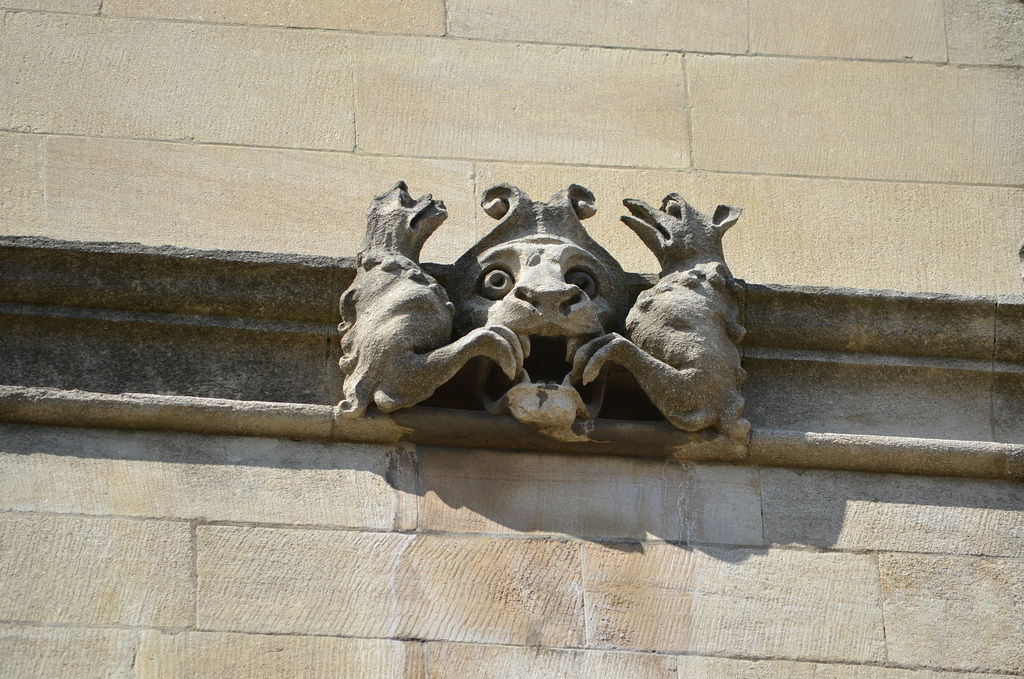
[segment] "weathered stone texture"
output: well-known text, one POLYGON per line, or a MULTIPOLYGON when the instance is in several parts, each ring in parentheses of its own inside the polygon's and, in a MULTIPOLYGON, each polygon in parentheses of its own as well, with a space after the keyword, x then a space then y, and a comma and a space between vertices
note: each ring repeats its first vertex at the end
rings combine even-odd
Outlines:
POLYGON ((351 150, 354 138, 349 57, 344 36, 328 33, 93 18, 51 14, 8 13, 0 23, 0 60, 7 65, 0 73, 0 126, 17 130, 290 147, 351 150))
POLYGON ((750 376, 744 386, 747 403, 745 414, 755 426, 781 430, 865 434, 960 440, 990 441, 992 430, 990 397, 992 377, 987 371, 899 364, 896 360, 869 364, 814 361, 779 361, 753 356, 749 350, 743 360, 750 376))
POLYGON ((92 14, 98 13, 102 0, 0 0, 0 9, 19 9, 75 13, 92 14))
POLYGON ((537 196, 576 181, 595 192, 598 213, 587 222, 587 229, 630 271, 657 271, 653 256, 617 218, 624 213, 621 198, 638 197, 651 202, 675 190, 698 209, 707 210, 720 203, 744 207, 743 217, 724 239, 725 255, 734 275, 756 283, 807 284, 975 294, 1019 293, 1023 290, 1016 251, 1024 221, 1024 190, 1011 188, 763 176, 707 172, 672 172, 495 163, 481 163, 476 167, 479 187, 508 181, 537 196))
POLYGON ((6 513, 0 516, 0 570, 4 575, 4 585, 0 590, 0 619, 39 622, 172 627, 192 624, 194 594, 192 580, 192 549, 189 526, 184 523, 6 513))
POLYGON ((537 679, 559 679, 569 677, 576 679, 675 679, 676 659, 670 656, 608 651, 549 649, 443 643, 427 643, 427 676, 433 679, 462 679, 470 676, 476 679, 504 679, 514 677, 537 679))
POLYGON ((56 428, 10 425, 0 426, 0 510, 117 515, 350 527, 388 531, 400 525, 400 492, 387 483, 391 464, 399 461, 386 446, 334 443, 297 442, 260 438, 56 428))
POLYGON ((208 677, 248 679, 267 677, 354 679, 422 679, 422 651, 419 644, 388 640, 353 639, 188 632, 172 635, 156 631, 142 632, 134 676, 140 679, 162 679, 168 677, 208 677))
POLYGON ((903 666, 918 666, 975 671, 1005 671, 1017 673, 1024 671, 1024 561, 1019 559, 966 557, 961 556, 884 554, 879 556, 886 625, 886 637, 889 661, 903 666))
POLYGON ((27 235, 43 234, 44 220, 44 181, 43 176, 44 150, 42 137, 10 133, 0 133, 0 229, 4 233, 27 235))
POLYGON ((113 16, 160 18, 244 24, 271 25, 396 33, 440 35, 444 33, 444 10, 442 0, 324 0, 297 3, 286 0, 259 0, 255 2, 218 2, 214 0, 104 0, 102 14, 113 16))
POLYGON ((761 545, 760 504, 756 473, 740 467, 684 466, 676 463, 612 458, 565 457, 533 454, 450 451, 425 451, 421 463, 422 529, 428 531, 478 532, 489 533, 516 532, 562 533, 582 537, 652 539, 761 545))
POLYGON ((766 540, 770 543, 794 543, 818 547, 863 550, 925 552, 998 556, 1024 556, 1024 484, 999 481, 809 470, 764 469, 761 473, 766 540))
POLYGON ((358 136, 358 148, 365 152, 403 155, 680 168, 688 166, 682 61, 678 54, 428 39, 353 36, 358 136))
POLYGON ((73 677, 77 679, 135 679, 131 665, 135 654, 135 635, 131 632, 118 630, 39 627, 0 625, 0 675, 6 679, 32 679, 42 677, 73 677))
POLYGON ((693 130, 693 165, 699 169, 904 180, 968 182, 1018 185, 1024 182, 1024 157, 1014 140, 1024 139, 1024 117, 1019 116, 1020 102, 1024 97, 1024 74, 1014 70, 957 68, 929 65, 687 55, 686 60, 693 130))
MULTIPOLYGON (((875 666, 832 664, 771 660, 747 660, 694 656, 679 656, 678 660, 677 679, 965 679, 962 673, 887 668, 875 666)), ((969 679, 995 679, 1009 675, 971 674, 969 679)))
POLYGON ((994 0, 987 2, 976 2, 972 0, 947 0, 947 31, 950 62, 963 64, 1024 65, 1024 5, 1017 0, 994 0))
POLYGON ((686 549, 670 545, 584 545, 584 560, 589 638, 593 645, 661 651, 730 654, 741 648, 746 655, 857 662, 880 662, 885 654, 877 571, 872 557, 835 553, 812 553, 788 550, 686 549))
POLYGON ((398 179, 405 179, 416 196, 429 192, 445 201, 454 217, 427 242, 424 260, 450 262, 476 237, 476 206, 471 163, 359 156, 349 154, 67 137, 50 138, 47 143, 47 235, 54 238, 135 241, 148 244, 314 254, 351 255, 357 251, 365 228, 365 206, 398 179))
POLYGON ((583 641, 582 604, 578 545, 551 541, 478 539, 327 531, 201 527, 198 534, 199 628, 216 630, 400 637, 514 644, 577 645, 583 641))
POLYGON ((503 41, 513 39, 529 42, 614 46, 677 50, 743 53, 747 51, 747 6, 738 0, 686 0, 682 2, 655 0, 638 3, 627 0, 602 0, 584 5, 568 0, 519 2, 513 12, 500 0, 449 0, 447 7, 451 35, 503 41))
POLYGON ((834 0, 830 2, 817 2, 813 0, 789 0, 782 2, 767 0, 752 0, 750 7, 751 52, 778 55, 782 54, 873 59, 946 61, 946 45, 942 0, 834 0))

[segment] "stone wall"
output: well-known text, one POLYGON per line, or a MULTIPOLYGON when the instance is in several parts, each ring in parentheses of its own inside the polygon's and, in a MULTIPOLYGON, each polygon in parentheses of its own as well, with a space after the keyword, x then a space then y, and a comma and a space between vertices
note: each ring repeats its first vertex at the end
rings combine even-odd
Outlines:
POLYGON ((655 261, 617 218, 624 196, 652 201, 677 190, 703 210, 727 202, 747 209, 725 243, 736 274, 753 282, 992 294, 1022 293, 1016 251, 1024 235, 1024 6, 1017 0, 685 0, 522 1, 511 7, 497 0, 341 0, 329 3, 120 0, 0 0, 0 233, 59 238, 335 255, 355 254, 369 198, 403 177, 415 191, 444 197, 453 216, 427 246, 426 259, 451 262, 486 225, 476 204, 483 189, 502 180, 516 183, 540 199, 574 180, 595 190, 600 214, 587 225, 630 270, 651 271, 655 261))
POLYGON ((0 428, 0 569, 5 579, 0 598, 0 676, 106 677, 594 677, 850 677, 889 679, 1020 676, 1024 666, 1024 485, 1014 482, 429 448, 8 425, 0 428))

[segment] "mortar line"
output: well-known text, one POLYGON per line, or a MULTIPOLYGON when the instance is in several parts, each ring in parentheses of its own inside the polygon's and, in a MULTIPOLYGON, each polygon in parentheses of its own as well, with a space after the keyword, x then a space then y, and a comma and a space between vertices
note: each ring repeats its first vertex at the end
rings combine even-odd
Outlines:
POLYGON ((428 660, 428 654, 427 643, 425 640, 420 642, 421 653, 422 673, 423 679, 429 679, 428 660))
POLYGON ((585 170, 612 170, 675 173, 686 174, 697 172, 732 175, 774 177, 833 181, 846 181, 964 187, 994 188, 1019 190, 1024 188, 1024 183, 1018 184, 917 179, 886 178, 770 172, 751 170, 731 170, 707 168, 646 166, 640 165, 588 164, 555 161, 485 158, 462 156, 418 155, 405 153, 391 154, 361 150, 358 154, 350 150, 308 147, 262 145, 215 141, 205 141, 60 132, 25 132, 16 128, 0 128, 0 132, 16 134, 149 143, 172 144, 216 148, 221 147, 257 150, 271 150, 334 154, 360 157, 408 160, 421 160, 545 167, 573 167, 585 170))
POLYGON ((746 54, 752 54, 752 19, 751 4, 752 0, 747 0, 746 6, 747 32, 746 30, 747 44, 746 54))
POLYGON ((450 30, 450 18, 448 6, 448 0, 442 0, 442 4, 444 27, 443 32, 441 37, 448 37, 450 30))
POLYGON ((688 167, 691 171, 695 170, 694 151, 693 117, 692 114, 692 100, 689 87, 688 57, 683 55, 681 64, 683 79, 684 109, 687 132, 687 145, 688 167))
POLYGON ((44 233, 49 234, 50 232, 49 226, 48 209, 49 198, 48 195, 48 159, 49 151, 48 138, 44 135, 42 141, 42 166, 41 170, 42 188, 42 200, 43 204, 42 215, 42 225, 44 233))
MULTIPOLYGON (((962 675, 966 679, 978 675, 991 676, 991 670, 969 670, 941 667, 897 664, 886 662, 847 660, 809 660, 805 658, 782 655, 750 655, 719 653, 705 653, 685 651, 649 650, 622 647, 606 648, 596 648, 550 645, 544 645, 537 648, 568 652, 621 653, 647 656, 670 657, 696 657, 758 661, 779 660, 811 665, 815 664, 860 667, 875 667, 891 669, 926 670, 962 675)), ((218 634, 269 637, 348 639, 376 641, 413 641, 423 644, 424 648, 428 642, 435 641, 448 644, 480 647, 491 646, 521 650, 526 646, 522 643, 491 641, 459 641, 440 638, 436 639, 405 638, 346 634, 331 632, 314 633, 306 632, 277 632, 242 630, 199 630, 218 634)), ((103 630, 133 632, 156 631, 171 634, 181 633, 186 629, 178 627, 154 627, 134 625, 99 624, 84 624, 69 622, 42 622, 14 619, 0 619, 0 624, 7 624, 30 628, 103 630)), ((1024 676, 1024 672, 1005 669, 996 670, 1000 676, 1024 676)))
POLYGON ((199 596, 198 573, 198 556, 197 533, 198 521, 194 521, 190 523, 191 561, 191 576, 193 587, 193 593, 192 622, 191 629, 194 630, 198 629, 198 602, 199 596))
POLYGON ((582 540, 578 544, 580 563, 581 585, 581 602, 583 610, 584 636, 584 647, 589 646, 592 642, 592 623, 590 619, 590 613, 587 604, 586 562, 584 544, 582 540))
POLYGON ((883 662, 888 665, 889 659, 889 653, 887 635, 885 609, 885 599, 881 574, 879 556, 876 552, 873 556, 873 561, 875 566, 878 579, 879 591, 879 606, 882 626, 883 642, 883 662))
POLYGON ((943 30, 944 44, 946 55, 946 63, 951 63, 949 44, 949 21, 948 16, 949 6, 949 0, 943 0, 942 7, 943 30))
POLYGON ((989 398, 990 440, 997 443, 996 403, 995 405, 997 349, 999 344, 998 324, 1000 309, 999 300, 999 296, 995 295, 995 307, 993 317, 992 345, 990 361, 989 384, 988 383, 989 398))
POLYGON ((694 51, 677 48, 642 47, 588 43, 565 43, 524 40, 481 38, 466 36, 435 35, 411 33, 400 33, 315 26, 299 26, 280 24, 262 24, 231 22, 217 22, 161 17, 137 17, 87 14, 18 8, 4 9, 5 14, 58 14, 113 21, 152 22, 206 26, 223 26, 259 29, 298 31, 314 31, 332 34, 345 34, 403 38, 418 40, 456 40, 500 44, 549 46, 554 47, 578 47, 582 49, 600 49, 667 54, 672 53, 687 53, 708 56, 722 56, 744 58, 758 58, 763 57, 802 60, 862 63, 914 64, 971 68, 1024 70, 1024 66, 1009 64, 989 64, 953 63, 948 61, 911 60, 892 58, 841 57, 827 55, 801 55, 774 53, 694 51))

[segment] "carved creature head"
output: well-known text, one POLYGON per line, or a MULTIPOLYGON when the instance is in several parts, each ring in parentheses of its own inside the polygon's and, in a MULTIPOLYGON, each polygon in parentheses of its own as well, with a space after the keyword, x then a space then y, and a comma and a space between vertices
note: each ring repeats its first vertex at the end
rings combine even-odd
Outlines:
POLYGON ((594 195, 582 186, 572 185, 552 196, 547 202, 533 201, 519 188, 504 184, 486 190, 480 203, 487 214, 498 221, 496 227, 456 262, 449 291, 456 308, 456 334, 465 334, 478 327, 501 325, 518 335, 527 359, 519 385, 484 381, 488 397, 500 403, 504 393, 516 418, 544 425, 538 410, 517 412, 517 399, 539 398, 539 403, 565 403, 568 413, 565 427, 572 421, 574 407, 579 412, 600 406, 596 395, 580 394, 567 382, 572 360, 579 346, 619 326, 628 307, 626 277, 619 264, 587 234, 580 221, 595 214, 594 195), (538 389, 550 390, 541 395, 538 389))
POLYGON ((664 198, 660 210, 655 210, 643 201, 632 199, 622 201, 632 215, 621 216, 621 220, 638 235, 656 256, 663 269, 662 273, 692 269, 698 265, 711 262, 724 262, 722 247, 722 237, 727 230, 735 224, 742 212, 741 208, 724 205, 719 205, 711 216, 701 213, 691 206, 677 193, 671 193, 664 198))
POLYGON ((624 273, 616 261, 588 235, 580 222, 596 213, 593 194, 582 186, 572 185, 552 196, 548 202, 534 202, 518 188, 503 184, 487 189, 481 203, 485 212, 498 221, 497 226, 456 262, 452 297, 457 307, 456 331, 461 333, 490 324, 505 325, 521 336, 536 336, 572 338, 593 337, 614 327, 626 308, 624 273))
POLYGON ((400 181, 389 191, 374 198, 367 212, 367 230, 360 256, 375 255, 401 255, 417 263, 423 245, 429 237, 448 217, 443 201, 433 200, 430 194, 414 200, 408 192, 408 187, 404 181, 400 181))

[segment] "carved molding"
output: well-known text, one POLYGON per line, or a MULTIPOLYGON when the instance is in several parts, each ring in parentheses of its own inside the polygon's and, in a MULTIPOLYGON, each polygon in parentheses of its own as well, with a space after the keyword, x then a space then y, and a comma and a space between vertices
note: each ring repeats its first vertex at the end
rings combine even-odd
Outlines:
POLYGON ((633 198, 623 201, 629 213, 620 219, 655 253, 662 268, 658 282, 630 304, 626 275, 619 263, 586 232, 582 222, 596 213, 594 195, 581 185, 570 185, 544 202, 531 200, 521 189, 504 183, 484 191, 481 206, 497 225, 456 261, 445 287, 423 270, 418 259, 422 246, 448 216, 443 202, 429 195, 414 200, 403 181, 371 202, 355 280, 340 298, 343 397, 337 409, 344 417, 361 418, 372 404, 385 414, 429 400, 439 389, 456 395, 455 401, 497 415, 506 414, 555 438, 570 436, 613 406, 608 402, 645 399, 675 427, 690 433, 714 428, 736 441, 746 439, 750 424, 741 417, 744 401, 738 389, 745 377, 737 347, 745 332, 738 321, 737 286, 724 260, 721 237, 738 219, 741 209, 719 205, 711 216, 700 213, 675 192, 665 197, 659 209, 633 198), (622 389, 642 392, 623 397, 622 389))

